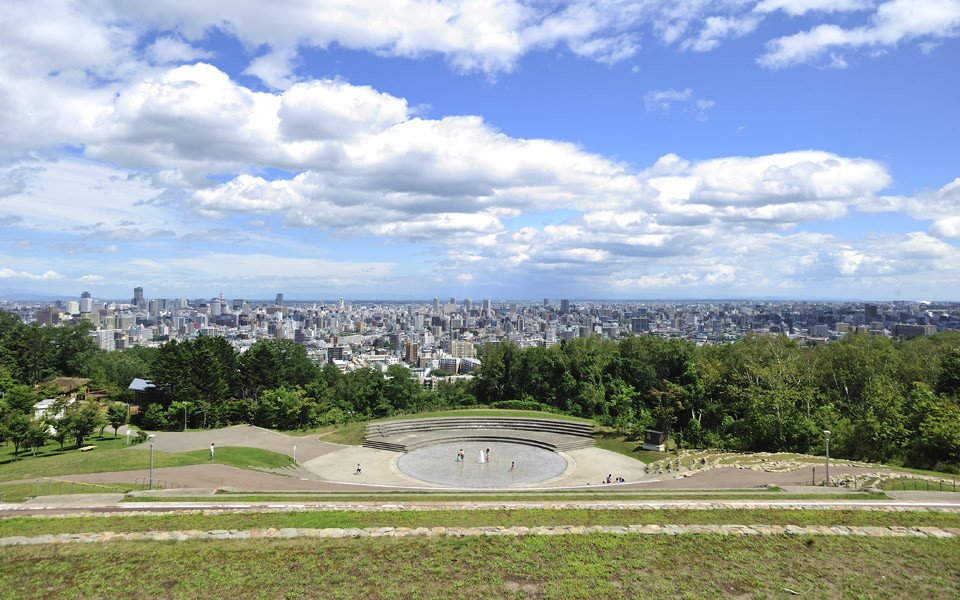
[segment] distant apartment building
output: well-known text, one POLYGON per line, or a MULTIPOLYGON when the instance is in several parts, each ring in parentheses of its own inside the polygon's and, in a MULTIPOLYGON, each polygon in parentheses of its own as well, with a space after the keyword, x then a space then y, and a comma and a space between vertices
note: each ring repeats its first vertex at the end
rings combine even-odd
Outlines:
POLYGON ((345 350, 343 346, 331 346, 327 348, 327 360, 328 364, 334 364, 334 361, 342 361, 344 358, 344 350, 345 350))
POLYGON ((55 325, 60 323, 61 317, 60 309, 50 307, 50 308, 41 309, 37 311, 36 318, 37 322, 42 325, 55 325))
POLYGON ((415 342, 407 342, 405 348, 404 361, 410 364, 417 364, 419 356, 419 345, 415 342))
POLYGON ((453 374, 457 374, 460 362, 459 358, 444 357, 439 359, 438 365, 440 370, 446 373, 453 374))
POLYGON ((471 342, 467 341, 453 340, 450 344, 450 355, 457 358, 461 358, 476 357, 476 350, 475 345, 471 342))
POLYGON ((896 337, 900 337, 908 339, 922 336, 933 335, 937 330, 936 325, 915 325, 898 323, 893 325, 892 331, 892 335, 896 337))

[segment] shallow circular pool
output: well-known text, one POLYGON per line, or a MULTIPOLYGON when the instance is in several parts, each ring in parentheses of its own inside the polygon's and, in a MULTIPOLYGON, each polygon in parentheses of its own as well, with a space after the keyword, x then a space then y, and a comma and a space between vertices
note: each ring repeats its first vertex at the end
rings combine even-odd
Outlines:
POLYGON ((446 443, 425 447, 403 455, 399 458, 397 466, 406 475, 425 482, 469 488, 500 488, 540 482, 561 475, 567 469, 567 461, 559 454, 535 447, 521 444, 498 442, 467 442, 462 444, 446 443), (489 461, 480 462, 481 454, 485 457, 487 448, 491 452, 489 461), (458 452, 463 449, 464 460, 457 460, 458 452), (511 461, 515 465, 511 471, 511 461))

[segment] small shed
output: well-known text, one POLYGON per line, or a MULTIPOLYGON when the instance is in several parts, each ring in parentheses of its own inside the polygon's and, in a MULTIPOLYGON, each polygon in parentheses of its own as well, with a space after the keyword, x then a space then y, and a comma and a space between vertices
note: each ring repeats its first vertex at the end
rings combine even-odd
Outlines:
POLYGON ((139 407, 142 406, 145 401, 148 390, 155 387, 150 381, 140 378, 134 378, 128 387, 128 389, 135 392, 135 401, 129 408, 129 412, 132 414, 139 412, 139 407))
POLYGON ((644 433, 643 450, 657 451, 661 452, 665 450, 665 444, 667 436, 665 432, 656 430, 647 429, 644 433))

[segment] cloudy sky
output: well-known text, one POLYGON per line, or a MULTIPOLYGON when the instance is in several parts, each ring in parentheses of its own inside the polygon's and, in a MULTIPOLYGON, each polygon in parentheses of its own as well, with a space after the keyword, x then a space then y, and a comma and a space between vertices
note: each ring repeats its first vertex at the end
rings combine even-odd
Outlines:
POLYGON ((960 299, 960 0, 400 0, 256 2, 252 0, 5 0, 0 19, 0 294, 17 290, 126 299, 139 284, 149 297, 269 297, 281 290, 289 298, 463 298, 709 298, 724 297, 960 299))

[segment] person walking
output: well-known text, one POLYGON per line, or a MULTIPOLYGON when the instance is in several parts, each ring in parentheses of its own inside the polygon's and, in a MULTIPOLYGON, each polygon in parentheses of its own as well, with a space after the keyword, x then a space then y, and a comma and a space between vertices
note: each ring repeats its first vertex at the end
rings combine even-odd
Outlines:
POLYGON ((355 473, 355 475, 357 475, 361 474, 361 466, 358 462, 357 467, 355 473))
POLYGON ((510 471, 514 471, 515 469, 515 463, 513 460, 511 463, 510 471))
POLYGON ((214 456, 214 451, 215 453, 214 447, 214 443, 211 443, 209 449, 209 460, 213 462, 214 456))

